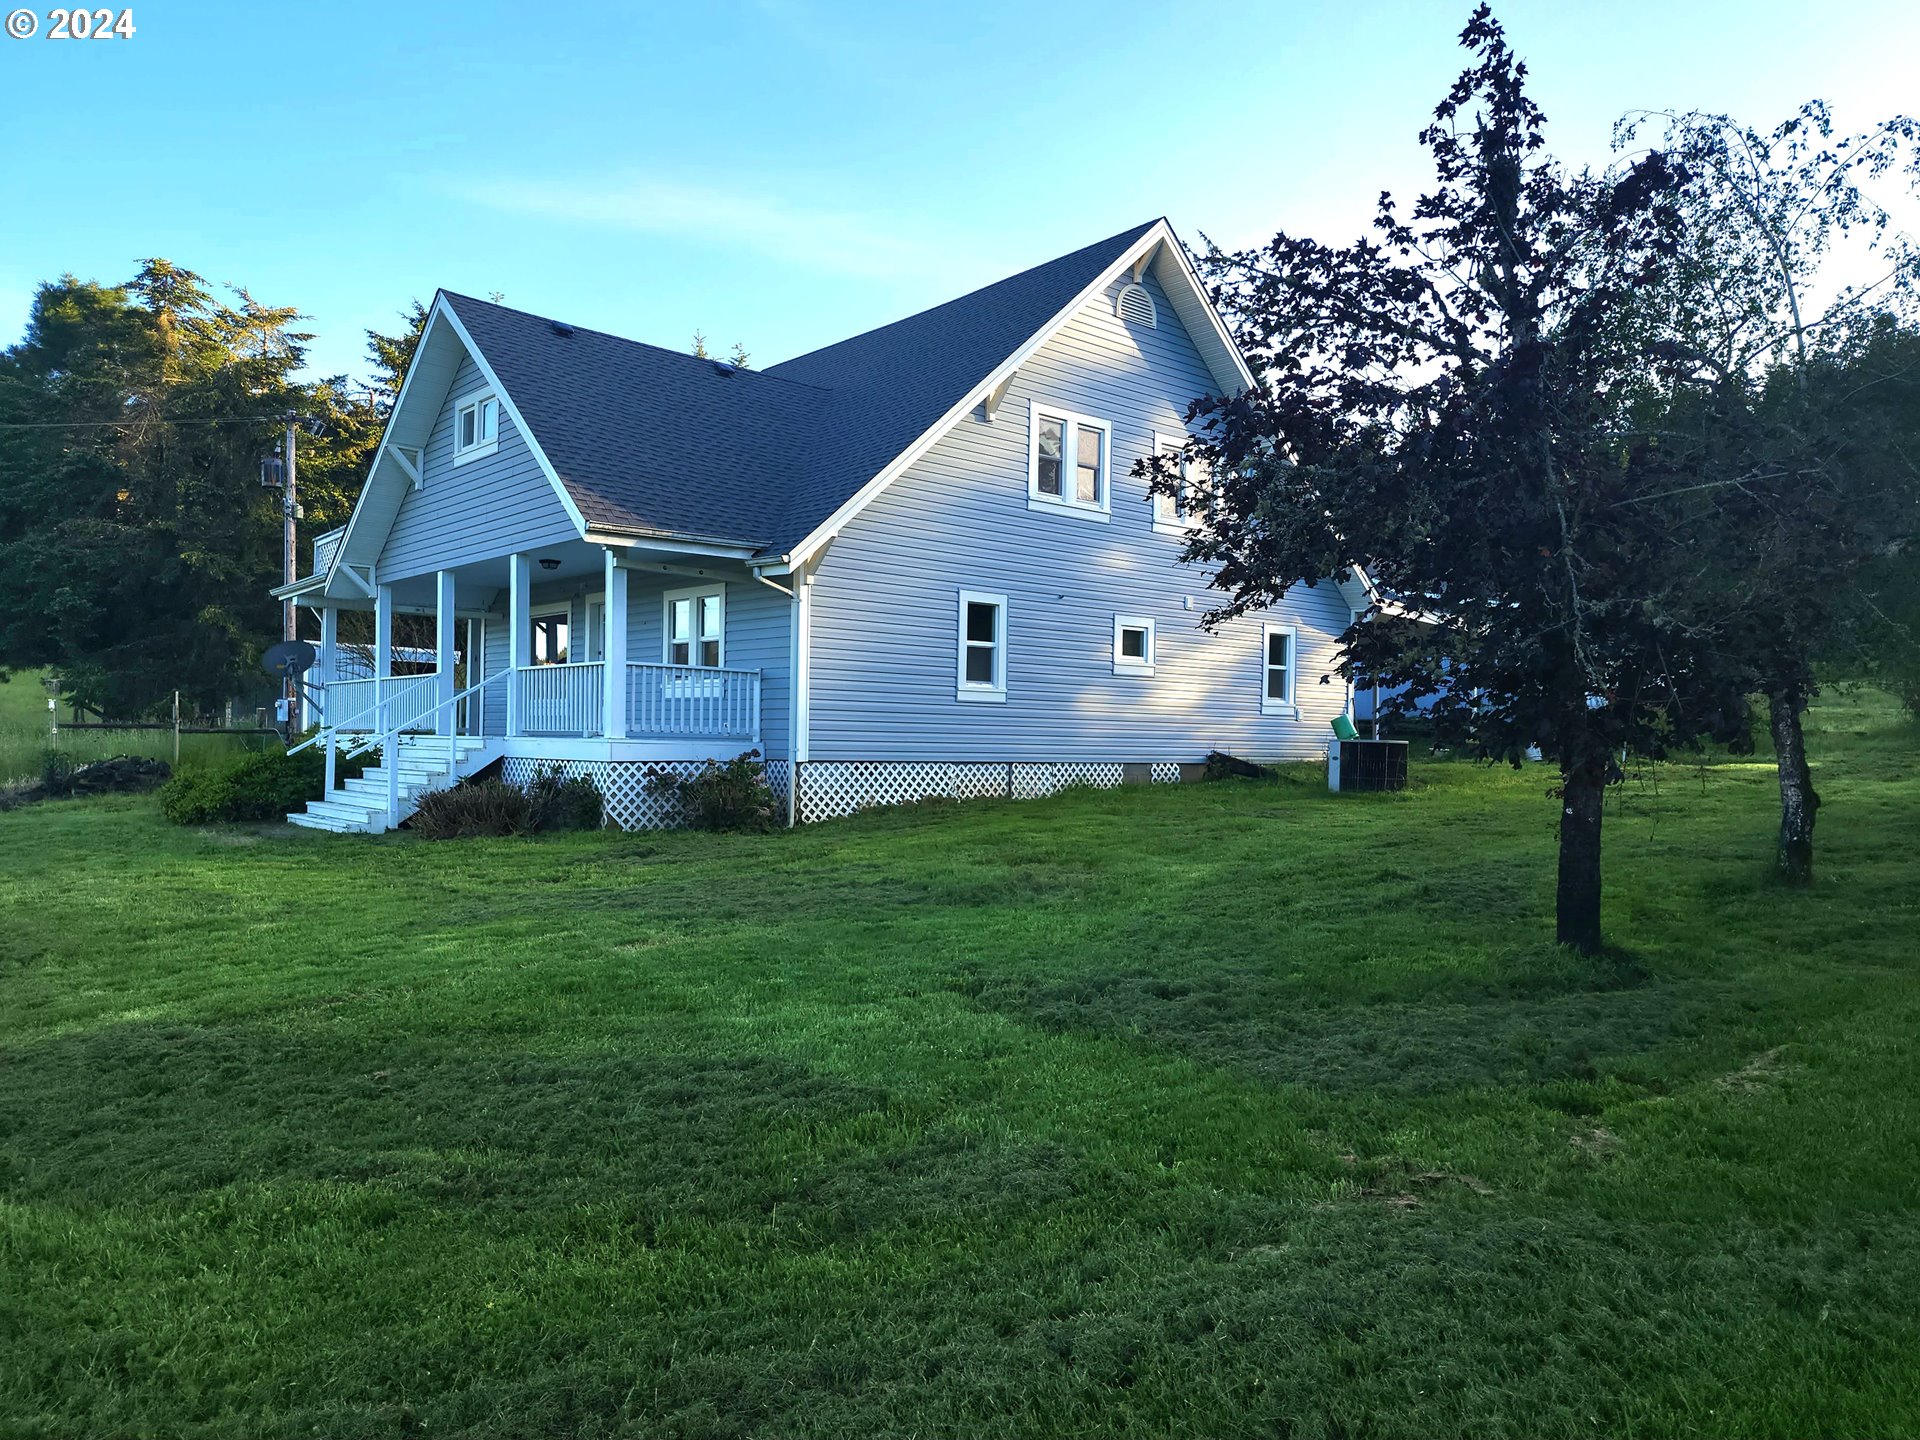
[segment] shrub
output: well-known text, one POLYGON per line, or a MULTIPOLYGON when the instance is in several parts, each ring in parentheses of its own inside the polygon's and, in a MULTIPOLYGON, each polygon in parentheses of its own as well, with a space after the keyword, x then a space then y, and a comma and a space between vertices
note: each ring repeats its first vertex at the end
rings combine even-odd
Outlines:
POLYGON ((534 808, 527 791, 498 779, 467 780, 448 788, 423 795, 408 824, 413 831, 429 839, 453 839, 527 834, 534 829, 534 808))
POLYGON ((70 792, 75 767, 71 757, 57 748, 49 747, 42 756, 40 781, 44 794, 48 797, 63 796, 70 792))
POLYGON ((537 831, 588 830, 601 828, 604 820, 604 797, 595 782, 588 776, 568 777, 556 768, 539 771, 526 789, 532 812, 532 829, 537 831))
POLYGON ((596 784, 588 777, 567 777, 556 769, 542 771, 524 788, 496 779, 471 780, 423 796, 408 825, 427 839, 451 839, 531 834, 547 831, 600 828, 604 814, 604 800, 596 784))
MULTIPOLYGON (((325 754, 316 748, 292 756, 280 750, 252 754, 225 768, 182 770, 160 788, 161 809, 168 819, 181 825, 278 819, 321 797, 325 774, 325 754)), ((335 779, 340 782, 365 769, 366 759, 339 760, 335 779)))
POLYGON ((767 782, 759 750, 750 750, 726 762, 707 760, 693 776, 682 777, 662 770, 649 771, 646 783, 650 793, 675 803, 684 822, 694 828, 713 831, 764 832, 774 827, 779 802, 767 782))

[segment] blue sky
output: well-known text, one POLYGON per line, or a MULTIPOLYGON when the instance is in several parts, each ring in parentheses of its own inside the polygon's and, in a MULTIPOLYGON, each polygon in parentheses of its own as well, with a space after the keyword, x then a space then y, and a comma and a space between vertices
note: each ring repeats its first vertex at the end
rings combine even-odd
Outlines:
MULTIPOLYGON (((811 0, 567 5, 136 3, 131 41, 0 40, 0 344, 18 338, 34 283, 66 271, 110 282, 153 253, 312 315, 314 370, 363 370, 362 331, 444 286, 680 349, 698 327, 719 347, 740 339, 762 365, 873 326, 1164 212, 1184 235, 1246 243, 1281 228, 1342 240, 1362 230, 1381 187, 1410 191, 1423 179, 1413 137, 1455 72, 1467 3, 1130 3, 825 4, 811 0)), ((1770 123, 1810 96, 1827 96, 1850 127, 1919 105, 1920 6, 1871 0, 1614 0, 1607 5, 1511 0, 1498 11, 1531 66, 1559 154, 1603 160, 1612 119, 1631 107, 1707 107, 1770 123)))

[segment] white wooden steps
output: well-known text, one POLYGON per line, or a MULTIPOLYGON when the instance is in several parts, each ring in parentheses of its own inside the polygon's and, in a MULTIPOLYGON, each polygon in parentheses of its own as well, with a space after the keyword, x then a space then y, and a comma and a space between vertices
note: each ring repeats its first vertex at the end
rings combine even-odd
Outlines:
MULTIPOLYGON (((424 794, 452 786, 497 758, 496 745, 477 737, 404 734, 399 737, 399 808, 394 824, 409 817, 424 794)), ((338 785, 323 799, 310 802, 303 812, 291 813, 286 817, 292 825, 341 833, 381 833, 389 828, 386 811, 388 794, 385 756, 381 763, 338 785)))

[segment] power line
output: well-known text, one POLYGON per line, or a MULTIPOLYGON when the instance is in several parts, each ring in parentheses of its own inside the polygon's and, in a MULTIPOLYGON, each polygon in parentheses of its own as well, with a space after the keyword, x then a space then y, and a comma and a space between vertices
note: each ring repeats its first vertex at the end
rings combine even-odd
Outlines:
POLYGON ((126 428, 145 423, 164 423, 169 425, 271 423, 281 424, 285 423, 285 411, 273 414, 258 416, 182 417, 146 417, 140 420, 98 421, 0 422, 0 429, 41 428, 71 429, 86 428, 126 428))

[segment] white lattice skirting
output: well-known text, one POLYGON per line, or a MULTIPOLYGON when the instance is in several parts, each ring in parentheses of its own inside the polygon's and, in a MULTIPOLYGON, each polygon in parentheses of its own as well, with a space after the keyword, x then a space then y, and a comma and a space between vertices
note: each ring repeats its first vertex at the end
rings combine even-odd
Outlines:
MULTIPOLYGON (((799 820, 811 822, 843 817, 865 809, 911 803, 936 797, 958 800, 989 798, 1035 799, 1074 787, 1113 788, 1129 782, 1178 783, 1181 773, 1178 762, 1131 764, 1096 762, 825 762, 804 762, 800 767, 799 820)), ((683 777, 698 772, 702 762, 542 760, 513 756, 502 760, 502 779, 523 786, 545 769, 593 779, 605 798, 608 823, 629 830, 671 828, 680 822, 673 803, 649 792, 646 781, 650 771, 664 771, 683 777)), ((788 761, 766 761, 768 785, 785 803, 789 781, 788 761)))
MULTIPOLYGON (((592 778, 604 797, 608 823, 626 830, 672 828, 681 822, 673 801, 650 793, 647 784, 648 773, 661 770, 684 778, 700 771, 703 762, 631 761, 556 761, 517 757, 502 759, 502 779, 512 784, 525 785, 539 772, 556 769, 569 777, 586 776, 592 778)), ((784 805, 788 786, 788 762, 774 759, 765 763, 768 784, 784 805)))
POLYGON ((910 803, 936 797, 958 800, 985 798, 1034 799, 1077 786, 1112 788, 1129 782, 1178 783, 1181 774, 1179 763, 1130 764, 1099 762, 869 762, 823 761, 800 765, 799 814, 803 823, 841 817, 869 808, 910 803))

